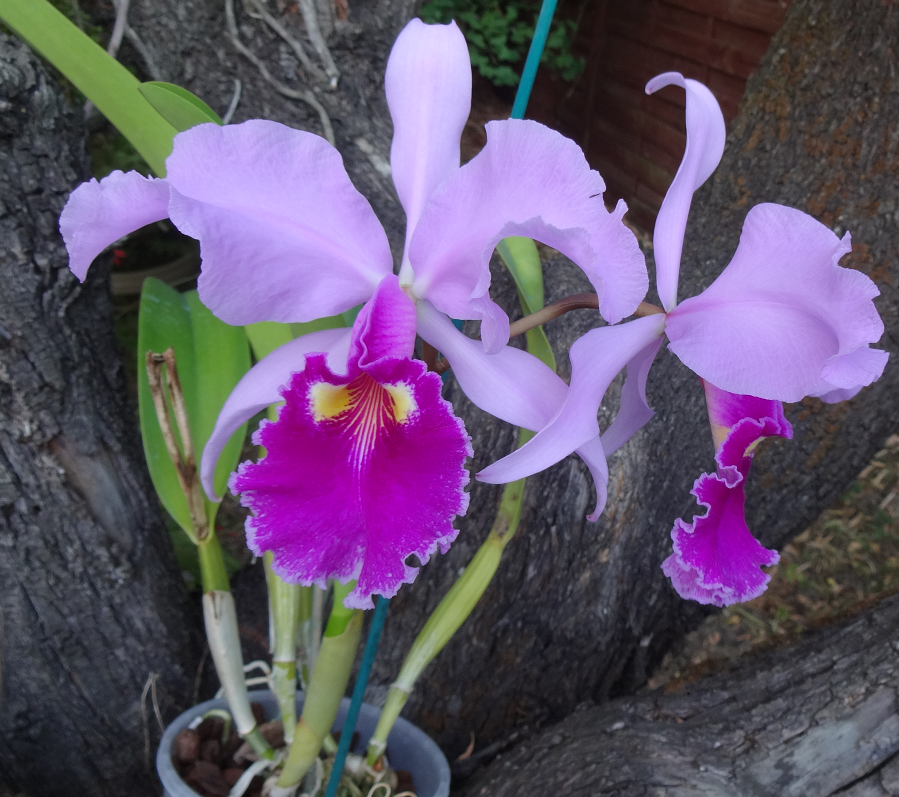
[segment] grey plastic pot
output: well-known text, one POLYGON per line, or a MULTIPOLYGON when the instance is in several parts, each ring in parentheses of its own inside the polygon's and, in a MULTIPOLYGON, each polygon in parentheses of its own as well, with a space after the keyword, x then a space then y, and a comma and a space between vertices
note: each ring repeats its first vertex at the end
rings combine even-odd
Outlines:
MULTIPOLYGON (((412 776, 417 797, 449 797, 450 772, 447 760, 435 742, 422 731, 404 719, 398 718, 388 738, 388 752, 393 769, 409 771, 412 776)), ((164 797, 199 797, 195 791, 183 782, 172 764, 171 751, 175 737, 198 717, 213 709, 228 709, 225 699, 216 699, 201 703, 177 717, 164 732, 156 757, 157 772, 164 788, 164 797)), ((359 744, 355 752, 363 753, 379 717, 380 709, 368 704, 362 704, 356 727, 359 737, 359 744)), ((262 705, 267 719, 277 716, 276 700, 268 690, 253 690, 249 693, 251 701, 262 705)), ((350 700, 344 698, 333 727, 334 732, 342 728, 350 700)), ((297 715, 302 711, 303 695, 297 694, 297 715)))

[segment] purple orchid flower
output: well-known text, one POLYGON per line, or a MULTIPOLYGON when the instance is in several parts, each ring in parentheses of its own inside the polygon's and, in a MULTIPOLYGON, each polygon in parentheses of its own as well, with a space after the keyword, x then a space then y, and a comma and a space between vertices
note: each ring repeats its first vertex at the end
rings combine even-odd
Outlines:
MULTIPOLYGON (((371 608, 373 593, 391 596, 418 572, 404 563, 411 553, 423 561, 456 538, 452 519, 466 510, 464 458, 471 453, 469 438, 440 395, 438 377, 412 358, 416 332, 448 358, 470 399, 480 408, 511 423, 534 430, 545 427, 565 398, 568 386, 537 358, 509 346, 509 318, 489 297, 491 252, 503 236, 528 235, 562 251, 586 271, 601 298, 600 313, 612 324, 632 313, 645 294, 649 279, 635 238, 622 223, 623 202, 610 214, 602 202, 603 182, 574 143, 533 121, 490 122, 485 150, 460 169, 460 138, 470 110, 471 70, 466 42, 455 24, 431 27, 413 19, 399 36, 388 61, 385 83, 394 129, 391 156, 392 177, 408 220, 400 274, 395 277, 386 235, 366 200, 353 188, 337 151, 320 137, 262 120, 230 126, 201 125, 176 136, 164 180, 117 172, 77 188, 59 220, 74 273, 82 279, 95 255, 124 234, 164 217, 201 243, 202 271, 198 286, 201 299, 219 317, 230 324, 309 321, 365 304, 352 329, 308 333, 278 349, 252 368, 229 396, 203 454, 200 474, 210 496, 215 463, 232 432, 265 407, 284 400, 278 420, 262 427, 256 439, 269 453, 260 463, 243 465, 230 484, 255 514, 248 522, 248 544, 257 553, 274 551, 274 570, 290 582, 358 579, 346 605, 371 608), (464 337, 448 317, 481 320, 482 343, 464 337)), ((576 447, 602 487, 608 477, 597 433, 576 447)))
POLYGON ((597 408, 612 380, 623 367, 628 368, 618 415, 600 440, 606 456, 618 449, 654 415, 644 396, 648 372, 666 334, 671 352, 703 379, 716 446, 717 473, 701 475, 692 492, 707 511, 688 525, 679 519, 673 528, 674 552, 662 566, 681 596, 720 606, 751 599, 764 591, 769 577, 759 568, 778 562, 778 553, 763 548, 751 535, 744 520, 744 485, 755 444, 764 436, 792 437, 780 403, 814 395, 829 403, 850 398, 881 376, 889 354, 869 347, 881 337, 884 328, 871 300, 880 293, 869 277, 838 265, 839 259, 851 250, 849 233, 841 238, 802 211, 774 204, 761 204, 749 210, 735 256, 715 281, 698 296, 676 303, 683 238, 693 193, 712 174, 723 154, 726 127, 717 101, 705 85, 668 72, 648 82, 647 94, 672 83, 686 89, 687 146, 680 166, 660 209, 654 233, 658 293, 665 311, 620 325, 592 330, 575 342, 571 349, 572 379, 565 401, 550 423, 523 447, 477 474, 480 480, 496 483, 514 480, 546 468, 597 433, 597 408))

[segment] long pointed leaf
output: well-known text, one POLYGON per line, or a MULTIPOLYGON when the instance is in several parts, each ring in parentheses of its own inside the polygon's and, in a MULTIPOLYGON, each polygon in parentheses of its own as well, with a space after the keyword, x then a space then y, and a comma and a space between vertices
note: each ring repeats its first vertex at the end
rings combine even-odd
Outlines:
POLYGON ((140 84, 139 91, 158 113, 180 133, 199 124, 212 123, 223 125, 221 118, 201 99, 182 87, 166 82, 153 81, 140 84))

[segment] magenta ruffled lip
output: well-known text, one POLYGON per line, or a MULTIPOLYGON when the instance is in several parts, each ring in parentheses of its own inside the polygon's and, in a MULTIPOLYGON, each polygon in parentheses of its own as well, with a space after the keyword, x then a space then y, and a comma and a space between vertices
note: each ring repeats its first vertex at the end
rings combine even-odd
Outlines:
POLYGON ((752 450, 757 442, 768 436, 792 437, 792 427, 786 419, 780 402, 728 393, 704 382, 713 432, 725 433, 716 453, 717 473, 703 473, 695 483, 691 492, 706 511, 704 515, 694 516, 692 524, 677 519, 671 533, 674 551, 662 565, 663 572, 670 578, 675 589, 684 598, 720 607, 753 599, 763 593, 771 577, 760 568, 776 564, 780 560, 777 552, 763 547, 753 536, 745 521, 745 484, 752 460, 752 450))
POLYGON ((296 374, 283 392, 285 403, 276 422, 264 424, 254 440, 268 452, 258 463, 244 463, 230 484, 253 514, 247 524, 248 544, 257 555, 269 550, 274 553, 273 570, 290 583, 323 584, 326 579, 358 580, 345 602, 348 607, 373 608, 372 595, 394 596, 401 585, 413 581, 418 571, 404 562, 412 553, 423 563, 437 550, 445 552, 458 533, 452 524, 455 516, 464 514, 468 505, 466 459, 472 452, 468 435, 448 404, 440 396, 441 380, 418 361, 384 356, 375 365, 352 376, 336 375, 328 369, 324 355, 309 355, 303 372, 296 374))
POLYGON ((333 373, 324 354, 307 354, 303 371, 294 374, 281 394, 285 402, 276 421, 263 424, 253 440, 268 452, 258 463, 243 463, 229 485, 254 515, 247 521, 248 546, 257 554, 273 551, 273 570, 287 582, 323 585, 327 579, 358 580, 355 588, 344 601, 348 607, 373 608, 373 594, 393 597, 403 583, 413 582, 418 569, 405 564, 411 554, 424 563, 434 551, 445 552, 458 533, 453 526, 454 517, 464 514, 468 506, 466 458, 472 454, 470 439, 449 403, 441 397, 442 380, 420 361, 409 359, 415 334, 415 308, 392 275, 384 279, 355 321, 345 375, 333 373))

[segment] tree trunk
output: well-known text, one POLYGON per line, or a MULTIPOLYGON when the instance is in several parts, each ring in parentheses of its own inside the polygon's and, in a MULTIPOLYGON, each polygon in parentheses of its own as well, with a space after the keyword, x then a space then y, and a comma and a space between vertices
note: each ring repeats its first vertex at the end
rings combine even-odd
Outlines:
POLYGON ((153 699, 167 720, 191 701, 198 660, 198 613, 187 597, 144 465, 110 319, 107 277, 99 267, 82 287, 69 271, 57 219, 70 190, 85 177, 84 133, 79 112, 66 107, 60 89, 23 44, 0 35, 0 276, 0 548, 0 671, 0 779, 32 795, 152 795, 156 792, 143 750, 154 751, 159 737, 153 699), (142 692, 151 678, 156 684, 142 704, 142 692))
POLYGON ((789 649, 772 651, 735 662, 722 672, 698 680, 682 679, 667 688, 613 701, 602 706, 583 706, 564 721, 536 735, 473 776, 458 793, 460 797, 518 797, 525 794, 604 797, 831 797, 896 797, 899 793, 899 647, 894 636, 899 620, 899 597, 893 597, 841 626, 825 630, 789 649))
MULTIPOLYGON (((585 467, 574 457, 529 480, 519 536, 509 547, 496 577, 473 616, 424 675, 405 711, 453 753, 462 752, 474 732, 479 747, 505 737, 514 727, 562 718, 584 699, 600 700, 639 688, 672 641, 697 624, 708 610, 678 598, 658 567, 671 550, 669 532, 675 519, 698 511, 688 491, 699 474, 714 467, 712 442, 698 378, 663 351, 650 376, 649 397, 659 416, 611 461, 610 503, 598 524, 584 521, 595 496, 585 467)), ((897 320, 896 151, 899 108, 893 43, 899 39, 899 8, 877 0, 797 0, 749 88, 717 175, 700 193, 689 227, 682 280, 682 296, 697 294, 724 267, 736 247, 744 214, 758 201, 777 201, 802 208, 839 230, 852 229, 857 248, 848 263, 870 274, 884 293, 878 304, 888 328, 882 346, 896 352, 897 320)), ((781 547, 843 490, 896 428, 899 373, 891 363, 881 381, 851 402, 830 407, 811 399, 787 409, 796 431, 794 441, 763 444, 752 471, 748 512, 750 524, 767 546, 781 547)), ((396 253, 401 238, 402 214, 388 179, 380 175, 358 141, 364 138, 376 156, 388 159, 390 126, 383 97, 383 68, 392 39, 411 9, 387 0, 351 2, 348 22, 336 27, 328 41, 343 75, 336 93, 317 93, 329 110, 349 172, 384 222, 396 253)), ((136 1, 131 23, 157 63, 166 65, 166 77, 196 92, 221 112, 228 106, 235 75, 244 85, 236 120, 258 115, 320 132, 318 117, 306 107, 280 98, 227 39, 220 0, 136 1)), ((432 559, 413 586, 404 588, 394 600, 373 677, 375 698, 392 681, 415 634, 490 530, 501 489, 473 483, 471 507, 450 554, 432 559)), ((517 438, 513 430, 475 410, 454 385, 448 389, 475 442, 473 472, 509 451, 517 438)), ((281 81, 299 73, 286 45, 237 7, 241 35, 281 81)), ((563 377, 567 375, 566 349, 577 336, 596 324, 596 316, 581 310, 549 325, 563 377)), ((549 300, 586 288, 584 279, 560 258, 546 265, 549 300)), ((510 279, 496 274, 493 295, 510 310, 518 304, 510 279)), ((599 417, 607 425, 616 403, 613 395, 599 417)))

